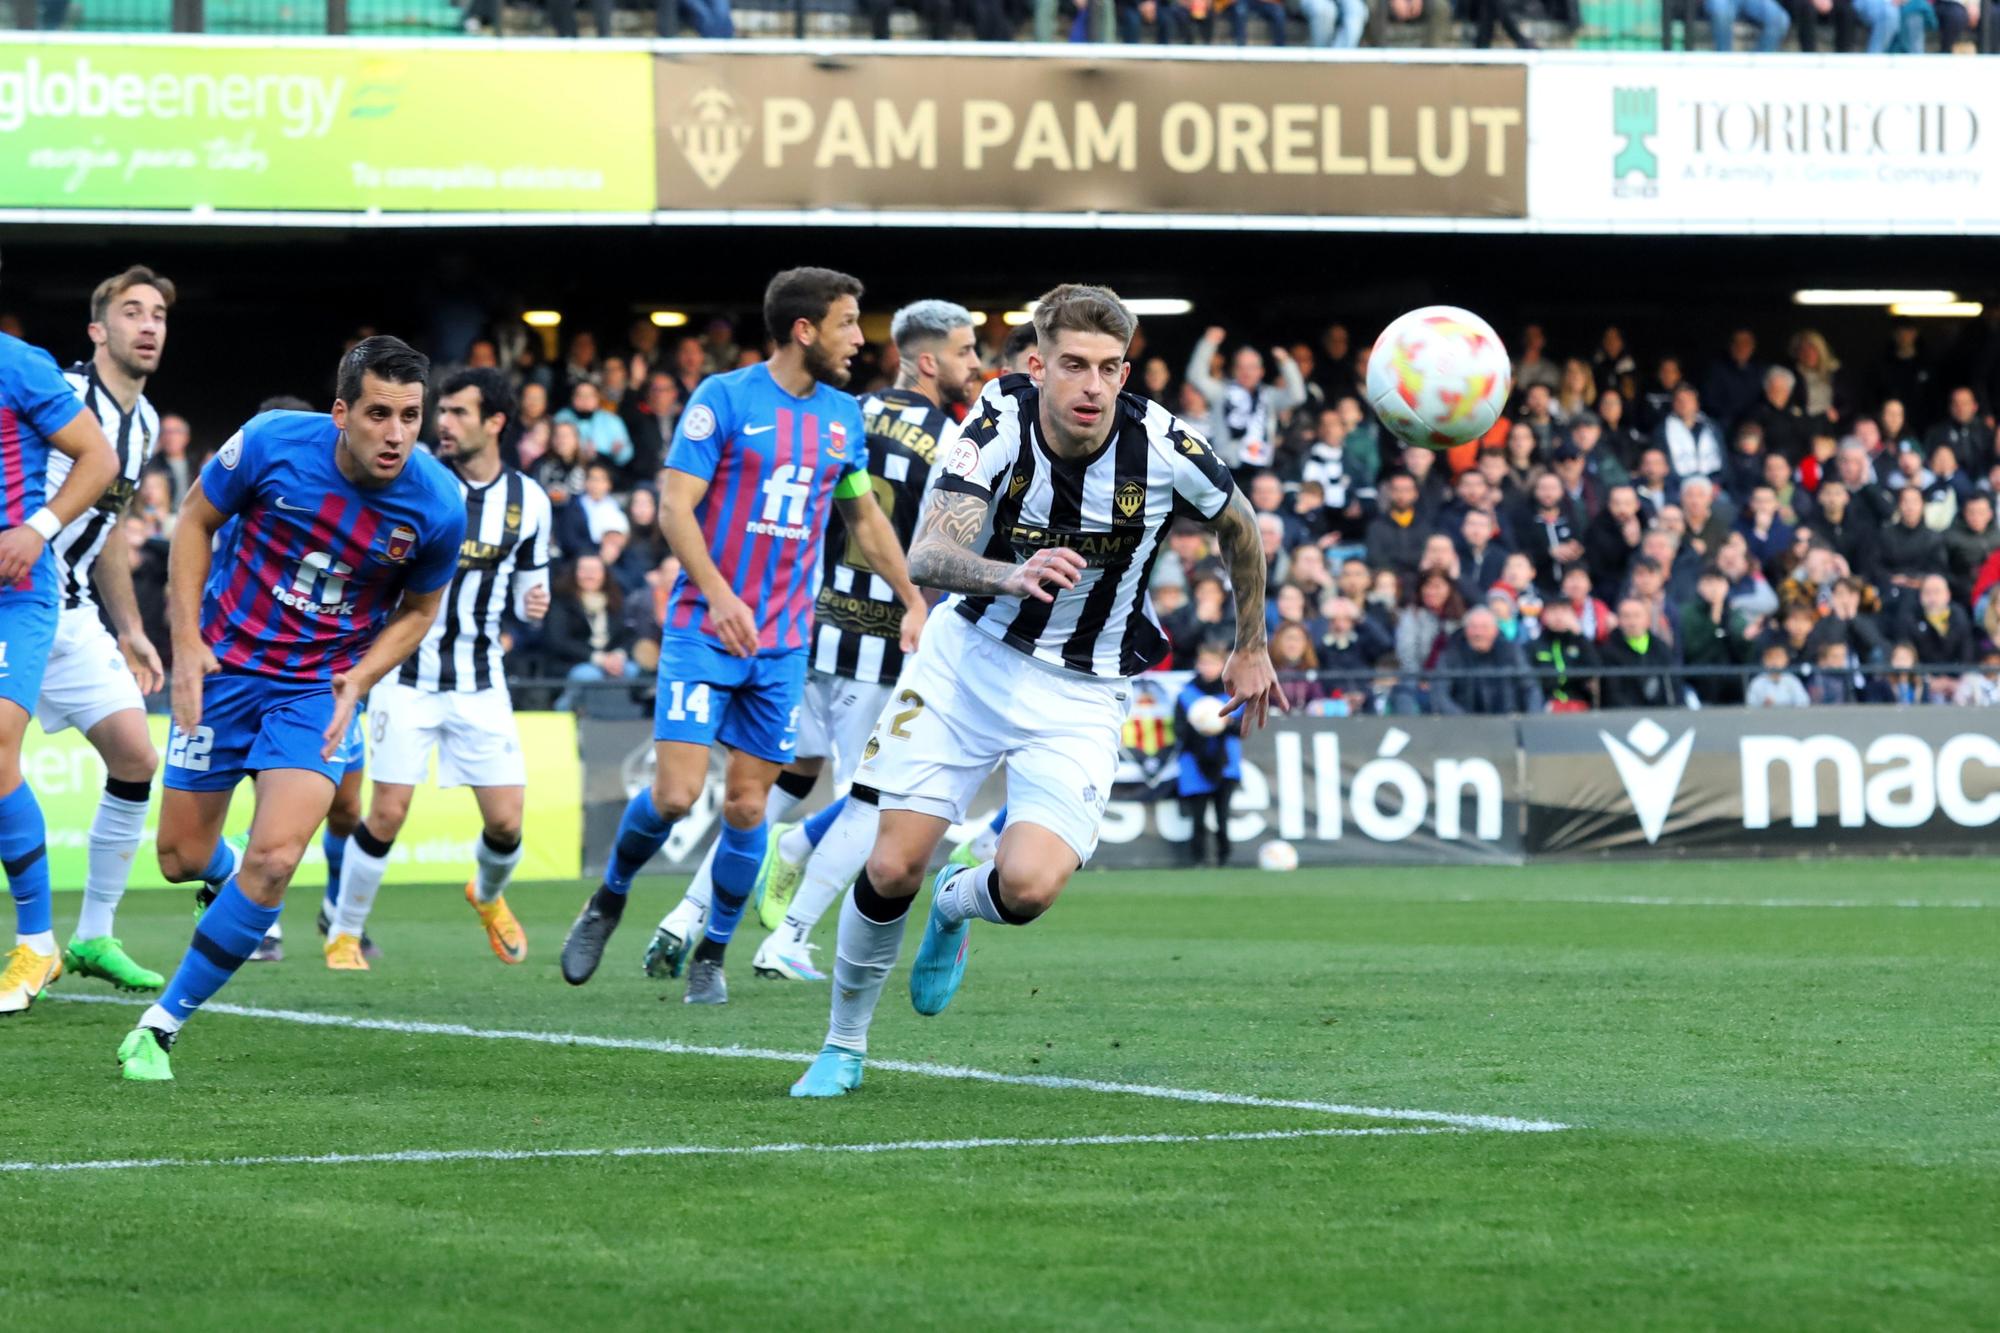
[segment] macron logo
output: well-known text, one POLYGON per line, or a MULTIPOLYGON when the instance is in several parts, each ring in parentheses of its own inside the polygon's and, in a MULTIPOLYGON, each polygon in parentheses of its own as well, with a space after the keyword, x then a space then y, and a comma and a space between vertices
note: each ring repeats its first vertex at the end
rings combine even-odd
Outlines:
POLYGON ((1651 718, 1643 718, 1630 728, 1622 741, 1607 732, 1599 732, 1632 804, 1647 843, 1656 844, 1670 813, 1691 752, 1695 731, 1691 728, 1669 746, 1669 734, 1651 718))

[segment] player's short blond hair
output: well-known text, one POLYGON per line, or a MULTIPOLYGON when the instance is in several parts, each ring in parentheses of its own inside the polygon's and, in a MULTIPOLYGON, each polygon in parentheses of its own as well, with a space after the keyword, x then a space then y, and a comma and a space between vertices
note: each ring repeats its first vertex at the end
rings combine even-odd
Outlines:
POLYGON ((134 265, 121 273, 105 279, 93 291, 90 308, 92 323, 102 323, 113 301, 132 288, 143 285, 150 285, 160 292, 166 306, 170 308, 174 305, 177 295, 174 283, 143 265, 134 265))
POLYGON ((1108 334, 1128 348, 1136 328, 1136 321, 1115 292, 1107 287, 1078 284, 1062 284, 1044 294, 1036 304, 1033 320, 1038 342, 1043 347, 1050 347, 1059 333, 1066 331, 1108 334))

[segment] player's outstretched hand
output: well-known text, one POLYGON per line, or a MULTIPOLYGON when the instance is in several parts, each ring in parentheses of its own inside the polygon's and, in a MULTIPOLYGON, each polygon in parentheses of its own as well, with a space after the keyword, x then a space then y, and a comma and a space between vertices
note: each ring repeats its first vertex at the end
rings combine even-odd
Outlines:
POLYGON ((10 528, 0 535, 0 585, 11 586, 27 578, 46 547, 46 542, 34 529, 23 525, 10 528))
POLYGON ((1008 595, 1031 598, 1043 602, 1052 602, 1057 592, 1077 586, 1087 562, 1075 551, 1065 547, 1050 547, 1039 550, 1015 570, 1006 583, 1004 590, 1008 595))
POLYGON ((172 680, 172 709, 174 723, 184 735, 192 734, 200 724, 203 711, 203 680, 220 669, 219 664, 206 643, 198 642, 194 645, 176 647, 175 668, 172 680))
POLYGON ((755 616, 744 601, 733 593, 728 593, 720 603, 711 599, 710 616, 717 635, 725 649, 733 655, 745 658, 754 657, 758 649, 758 630, 755 616))
POLYGON ((538 585, 528 590, 523 599, 523 609, 529 622, 538 623, 544 619, 550 607, 551 599, 549 587, 538 585))
POLYGON ((1288 711, 1289 705, 1267 651, 1259 650, 1233 652, 1225 666, 1222 679, 1229 692, 1229 697, 1222 710, 1225 717, 1240 711, 1246 727, 1263 728, 1272 706, 1281 712, 1288 711))
POLYGON ((899 636, 900 646, 905 655, 916 651, 928 614, 928 605, 920 599, 914 603, 905 606, 899 636))
POLYGON ((346 673, 336 673, 331 681, 335 699, 335 708, 332 720, 323 735, 322 759, 330 762, 345 736, 357 708, 361 692, 358 679, 346 673))
POLYGON ((164 667, 156 649, 141 630, 119 636, 118 645, 142 695, 150 696, 159 690, 165 678, 164 667))

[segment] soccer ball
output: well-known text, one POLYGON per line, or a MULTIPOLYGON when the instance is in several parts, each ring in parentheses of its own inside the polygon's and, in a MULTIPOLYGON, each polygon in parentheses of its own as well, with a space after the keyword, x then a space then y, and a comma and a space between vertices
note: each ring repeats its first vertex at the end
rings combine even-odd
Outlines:
POLYGON ((1262 870, 1274 872, 1289 872, 1297 869, 1299 862, 1297 851, 1289 842, 1277 838, 1263 843, 1258 850, 1258 865, 1262 870))
POLYGON ((1407 313, 1391 323, 1376 341, 1367 366, 1367 391, 1370 403, 1383 425, 1406 444, 1441 450, 1465 444, 1486 434, 1499 418, 1511 390, 1511 365, 1505 348, 1491 326, 1475 314, 1450 306, 1429 306, 1407 313))
POLYGON ((1228 720, 1223 713, 1223 701, 1211 695, 1203 695, 1188 706, 1187 713, 1190 726, 1201 735, 1212 737, 1220 734, 1228 727, 1228 720))

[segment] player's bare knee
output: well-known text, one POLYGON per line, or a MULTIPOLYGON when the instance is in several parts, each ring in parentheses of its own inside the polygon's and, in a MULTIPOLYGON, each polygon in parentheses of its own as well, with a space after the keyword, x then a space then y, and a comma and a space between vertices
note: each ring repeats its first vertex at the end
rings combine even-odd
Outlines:
POLYGON ((675 780, 672 775, 664 774, 657 776, 652 791, 652 801, 655 811, 664 821, 675 822, 686 817, 701 794, 699 785, 691 788, 675 780))
POLYGON ((751 788, 729 790, 725 796, 723 814, 725 821, 737 829, 754 829, 764 821, 766 797, 751 788))
POLYGON ((189 882, 200 878, 209 858, 205 853, 197 859, 192 850, 179 843, 171 844, 163 840, 156 846, 156 859, 163 877, 173 883, 189 882))
POLYGON ((927 859, 919 860, 907 854, 900 848, 878 845, 870 855, 867 871, 871 883, 879 894, 886 897, 909 897, 916 893, 927 865, 927 859))
POLYGON ((326 821, 327 830, 337 837, 344 837, 352 833, 362 820, 361 807, 358 797, 352 801, 338 796, 329 811, 326 821))
POLYGON ((1065 886, 1070 873, 1065 869, 1040 865, 1025 867, 998 866, 998 887, 1001 900, 1012 913, 1031 919, 1044 913, 1053 905, 1065 886))
POLYGON ((267 906, 279 904, 302 856, 303 849, 286 846, 258 847, 253 845, 245 853, 237 873, 237 882, 242 892, 254 902, 267 906))
POLYGON ((410 804, 410 797, 406 792, 386 793, 378 787, 370 806, 366 821, 371 834, 381 841, 390 842, 394 840, 407 820, 410 804))
POLYGON ((119 747, 104 756, 106 772, 109 777, 124 782, 150 785, 158 770, 159 760, 157 753, 149 744, 133 747, 119 747))

